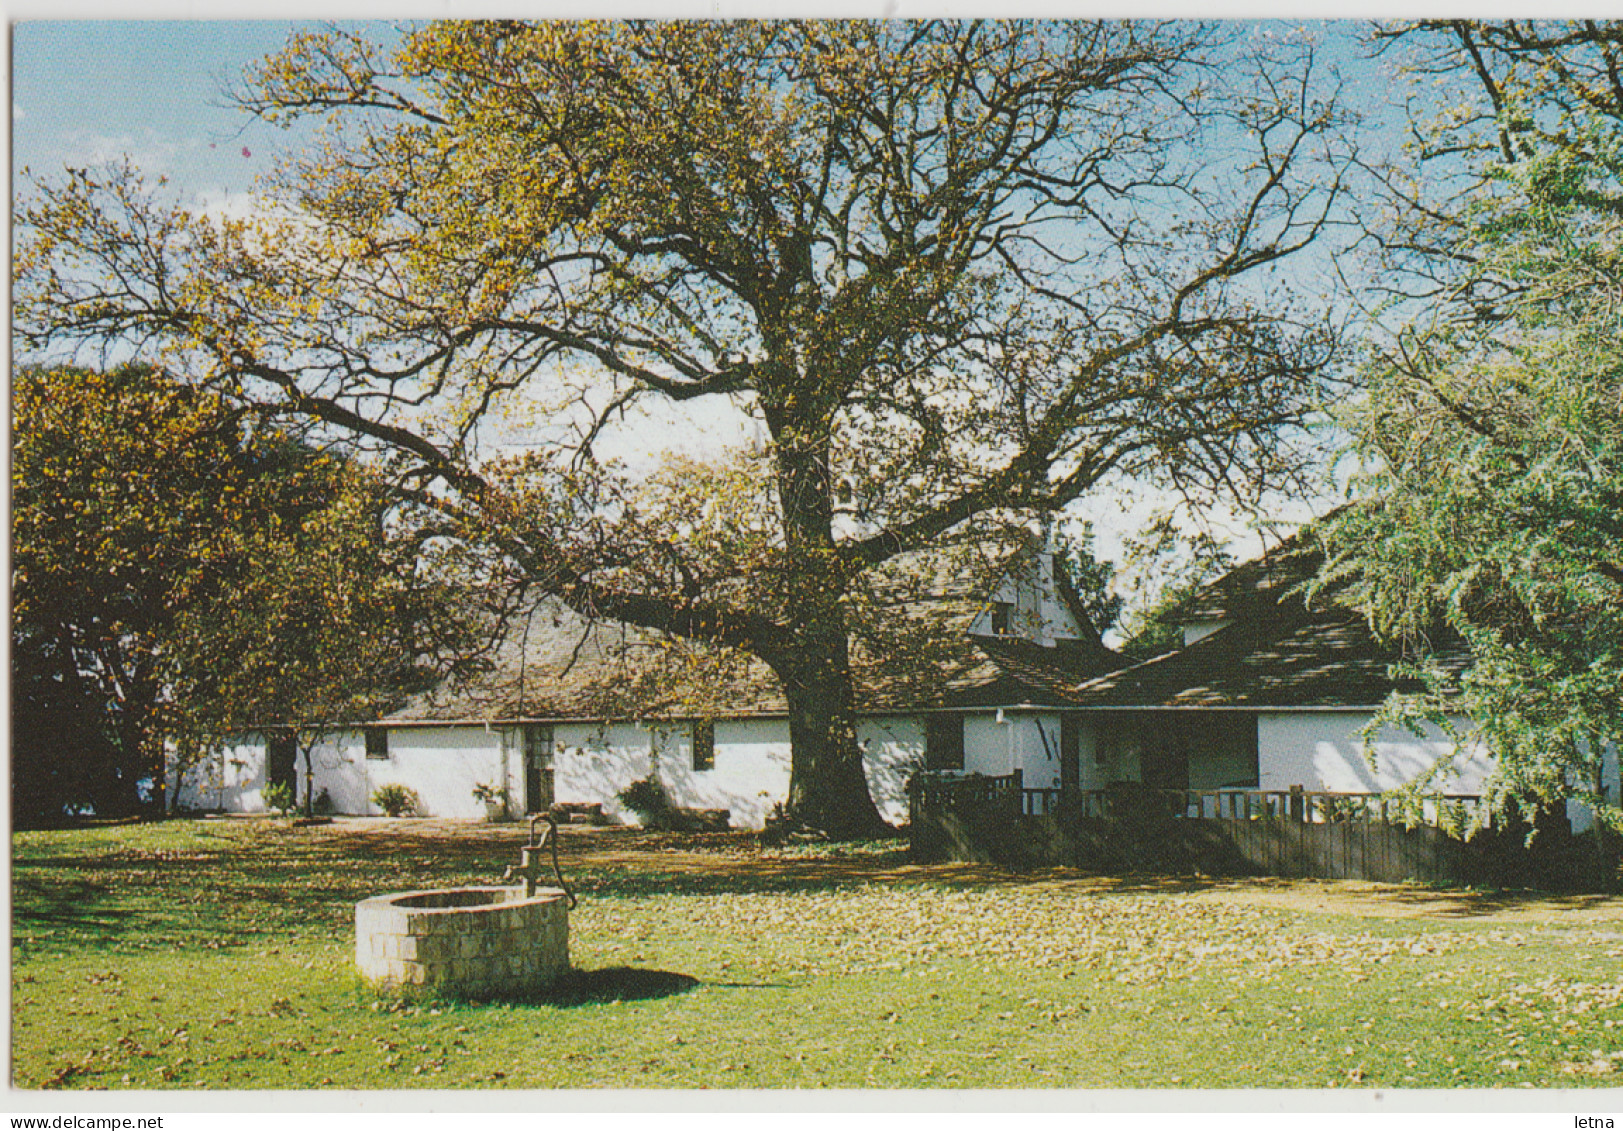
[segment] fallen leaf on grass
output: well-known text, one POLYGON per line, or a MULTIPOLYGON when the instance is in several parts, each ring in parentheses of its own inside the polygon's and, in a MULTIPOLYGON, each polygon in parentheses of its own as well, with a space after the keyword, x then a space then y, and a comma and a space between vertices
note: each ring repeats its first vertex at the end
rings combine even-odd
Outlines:
POLYGON ((1597 1060, 1589 1062, 1563 1062, 1560 1069, 1564 1075, 1598 1076, 1608 1075, 1615 1069, 1610 1060, 1597 1060))

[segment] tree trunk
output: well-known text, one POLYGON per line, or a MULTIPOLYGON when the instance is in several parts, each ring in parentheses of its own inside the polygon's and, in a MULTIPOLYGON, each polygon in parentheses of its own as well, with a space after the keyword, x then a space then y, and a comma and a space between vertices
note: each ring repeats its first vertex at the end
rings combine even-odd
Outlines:
POLYGON ((311 737, 307 742, 303 741, 300 733, 295 727, 295 744, 302 754, 304 775, 304 812, 306 818, 314 818, 314 793, 313 748, 319 735, 311 737))
POLYGON ((1591 748, 1600 752, 1594 763, 1593 780, 1595 803, 1592 807, 1591 848, 1594 856, 1597 875, 1608 892, 1618 890, 1620 880, 1619 867, 1618 838, 1610 832, 1600 810, 1608 800, 1604 771, 1605 765, 1604 743, 1593 737, 1589 739, 1591 748))
POLYGON ((118 681, 123 690, 122 701, 113 725, 118 735, 120 762, 116 770, 117 781, 107 783, 113 791, 106 799, 107 812, 101 812, 102 805, 98 804, 98 816, 130 816, 142 811, 138 782, 144 779, 151 781, 152 795, 149 803, 160 816, 164 811, 165 761, 164 738, 162 731, 163 709, 160 703, 160 685, 154 664, 147 656, 135 659, 132 670, 125 671, 118 681))
POLYGON ((881 818, 871 796, 864 769, 862 752, 857 742, 848 649, 843 640, 827 654, 807 662, 804 653, 796 658, 804 663, 783 676, 789 716, 791 763, 788 815, 794 827, 819 831, 836 840, 862 839, 888 834, 895 831, 881 818))
POLYGON ((108 767, 94 804, 97 817, 120 818, 136 815, 141 809, 138 787, 140 779, 152 773, 154 765, 160 766, 157 778, 161 778, 162 752, 161 739, 154 732, 153 720, 157 710, 143 701, 135 705, 125 703, 125 713, 116 720, 118 758, 117 765, 108 767))
MULTIPOLYGON (((781 579, 788 630, 782 647, 769 662, 784 685, 789 715, 792 766, 787 814, 792 825, 843 840, 879 836, 893 831, 879 815, 870 794, 855 730, 854 689, 844 602, 848 582, 835 539, 830 449, 839 381, 816 382, 799 373, 778 389, 762 388, 762 410, 776 446, 776 486, 783 524, 787 567, 781 579)), ((795 361, 782 358, 784 373, 796 373, 795 361)))

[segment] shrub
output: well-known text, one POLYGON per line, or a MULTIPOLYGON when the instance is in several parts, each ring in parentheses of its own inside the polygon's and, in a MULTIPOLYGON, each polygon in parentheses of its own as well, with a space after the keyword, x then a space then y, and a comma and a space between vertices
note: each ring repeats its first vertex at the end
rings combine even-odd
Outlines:
POLYGON ((508 808, 512 792, 505 786, 480 783, 473 788, 472 793, 475 800, 484 806, 487 819, 500 822, 509 821, 508 808))
POLYGON ((276 782, 266 786, 263 792, 263 798, 266 809, 285 817, 294 810, 296 800, 293 788, 285 782, 276 782))
POLYGON ((420 805, 419 798, 414 791, 397 783, 391 783, 379 787, 372 795, 372 802, 386 814, 391 817, 418 813, 420 805))
POLYGON ((634 781, 616 795, 619 801, 638 815, 644 825, 651 828, 660 828, 668 824, 671 813, 670 803, 661 784, 655 776, 634 781))
POLYGON ((337 813, 337 808, 327 789, 323 788, 317 796, 313 806, 313 815, 330 817, 337 813))
POLYGON ((481 783, 473 787, 472 794, 473 798, 485 805, 498 804, 505 807, 509 802, 511 795, 509 789, 505 786, 498 786, 481 783))

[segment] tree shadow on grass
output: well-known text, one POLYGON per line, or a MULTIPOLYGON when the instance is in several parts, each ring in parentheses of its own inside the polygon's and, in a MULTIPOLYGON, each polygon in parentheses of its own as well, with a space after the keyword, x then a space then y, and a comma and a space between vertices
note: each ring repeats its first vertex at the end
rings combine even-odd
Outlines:
POLYGON ((1505 889, 1453 888, 1413 886, 1394 889, 1387 894, 1392 901, 1407 908, 1445 919, 1469 919, 1513 912, 1545 913, 1601 910, 1618 904, 1616 894, 1556 892, 1532 889, 1505 889))

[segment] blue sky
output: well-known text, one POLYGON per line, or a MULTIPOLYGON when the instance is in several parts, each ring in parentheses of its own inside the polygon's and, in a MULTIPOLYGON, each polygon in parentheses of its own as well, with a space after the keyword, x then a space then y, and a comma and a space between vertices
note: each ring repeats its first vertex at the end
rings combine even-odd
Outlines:
MULTIPOLYGON (((224 88, 249 65, 281 48, 292 31, 311 22, 231 20, 168 21, 24 20, 12 25, 14 192, 29 192, 21 170, 50 179, 60 178, 64 165, 95 165, 127 155, 148 177, 167 176, 171 190, 193 206, 227 203, 250 192, 258 175, 271 171, 299 137, 256 121, 225 103, 224 88)), ((1360 66, 1342 27, 1332 32, 1331 56, 1338 62, 1360 66)), ((1357 93, 1374 96, 1383 85, 1361 75, 1357 93)))
POLYGON ((54 178, 67 165, 97 164, 126 154, 149 175, 163 175, 190 200, 244 194, 292 140, 285 132, 254 121, 223 104, 223 87, 249 64, 279 49, 297 24, 279 21, 24 21, 13 25, 13 169, 54 178))
MULTIPOLYGON (((23 20, 12 25, 12 168, 16 177, 25 167, 35 175, 56 178, 65 166, 97 165, 126 155, 149 176, 168 176, 172 187, 192 203, 248 193, 256 176, 274 167, 278 156, 297 143, 297 136, 258 122, 225 104, 224 88, 249 65, 280 49, 291 32, 314 21, 256 20, 23 20)), ((1348 40, 1332 35, 1331 55, 1344 65, 1352 53, 1348 40)), ((26 192, 26 183, 18 179, 13 186, 26 192)))

